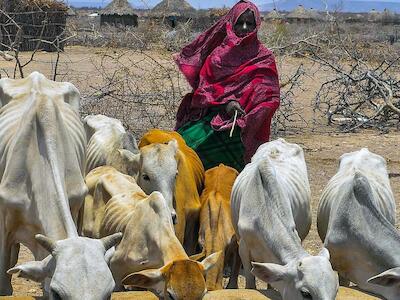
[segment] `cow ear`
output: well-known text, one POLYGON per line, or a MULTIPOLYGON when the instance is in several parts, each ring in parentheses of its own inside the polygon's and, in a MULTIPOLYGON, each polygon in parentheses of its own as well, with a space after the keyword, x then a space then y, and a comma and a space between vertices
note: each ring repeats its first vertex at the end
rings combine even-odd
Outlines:
POLYGON ((123 149, 128 150, 133 153, 137 153, 139 152, 137 142, 133 134, 129 132, 128 132, 123 135, 122 145, 123 143, 123 149))
POLYGON ((288 272, 287 268, 288 267, 277 264, 269 263, 260 263, 252 262, 253 269, 252 267, 251 273, 260 279, 268 283, 271 283, 284 280, 287 276, 288 272))
POLYGON ((323 257, 324 257, 328 260, 330 260, 330 254, 328 249, 324 247, 323 247, 321 251, 319 252, 318 256, 323 257))
POLYGON ((137 158, 138 154, 134 154, 134 153, 128 150, 124 149, 118 149, 118 151, 120 155, 124 160, 129 162, 137 160, 137 158))
POLYGON ((172 147, 176 153, 178 151, 179 147, 178 143, 176 139, 172 139, 172 140, 168 142, 168 146, 172 147))
POLYGON ((201 263, 198 263, 202 266, 204 274, 206 274, 209 270, 215 266, 220 259, 222 254, 222 250, 218 252, 214 253, 205 258, 201 263))
POLYGON ((34 261, 28 262, 10 269, 6 272, 11 275, 14 274, 19 274, 16 276, 32 280, 38 282, 43 282, 45 278, 50 276, 51 275, 48 267, 49 261, 48 259, 45 259, 41 261, 34 261))
POLYGON ((122 284, 125 285, 133 286, 137 287, 146 288, 147 289, 152 288, 162 281, 164 278, 162 273, 160 269, 149 269, 151 270, 146 270, 139 272, 133 273, 127 276, 122 280, 122 284))
POLYGON ((129 168, 135 172, 135 173, 139 172, 140 162, 140 153, 135 154, 128 150, 124 149, 119 149, 118 152, 123 160, 129 165, 132 166, 129 168))
POLYGON ((400 267, 395 267, 397 268, 390 269, 386 271, 367 280, 367 282, 378 285, 387 287, 395 285, 400 283, 400 267))

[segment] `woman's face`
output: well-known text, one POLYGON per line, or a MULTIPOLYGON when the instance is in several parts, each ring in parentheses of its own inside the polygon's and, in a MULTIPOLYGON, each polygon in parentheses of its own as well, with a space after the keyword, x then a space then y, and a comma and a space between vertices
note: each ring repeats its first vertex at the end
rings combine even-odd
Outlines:
POLYGON ((240 16, 234 26, 234 30, 237 36, 242 37, 243 37, 252 32, 256 29, 256 21, 254 15, 252 11, 248 9, 240 16))

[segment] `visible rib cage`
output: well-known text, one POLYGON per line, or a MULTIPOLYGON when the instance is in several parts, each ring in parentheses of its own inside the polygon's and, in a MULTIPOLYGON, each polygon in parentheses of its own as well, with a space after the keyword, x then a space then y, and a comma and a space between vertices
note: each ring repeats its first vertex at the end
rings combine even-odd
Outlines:
POLYGON ((130 196, 126 196, 126 201, 122 201, 120 197, 114 199, 110 199, 106 206, 105 210, 105 214, 102 223, 101 230, 102 236, 117 232, 125 232, 125 229, 135 211, 135 207, 137 202, 134 202, 130 196))
POLYGON ((23 208, 24 211, 35 206, 38 214, 36 221, 43 232, 49 231, 51 236, 56 237, 61 234, 60 238, 66 236, 49 225, 45 215, 50 213, 60 217, 55 218, 68 236, 77 235, 70 208, 79 206, 86 191, 82 175, 85 161, 85 155, 86 137, 78 114, 75 110, 79 101, 79 93, 71 84, 51 82, 39 73, 32 73, 29 77, 23 80, 15 80, 5 79, 0 81, 1 103, 6 105, 0 110, 0 150, 2 154, 0 161, 0 204, 7 206, 23 208), (71 205, 70 200, 79 202, 71 205))

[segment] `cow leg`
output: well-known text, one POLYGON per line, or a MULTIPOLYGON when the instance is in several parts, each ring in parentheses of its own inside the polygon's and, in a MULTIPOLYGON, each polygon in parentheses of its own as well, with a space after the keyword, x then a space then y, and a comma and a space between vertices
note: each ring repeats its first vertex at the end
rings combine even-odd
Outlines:
MULTIPOLYGON (((15 255, 12 255, 12 248, 7 240, 7 233, 5 229, 4 223, 4 219, 0 219, 0 295, 11 295, 13 291, 11 283, 11 275, 7 274, 7 270, 11 268, 11 258, 14 258, 15 255)), ((0 216, 0 218, 2 217, 4 216, 0 216)))
MULTIPOLYGON (((197 211, 190 211, 186 216, 186 222, 184 232, 184 241, 183 246, 188 255, 192 255, 196 254, 196 250, 198 249, 198 243, 199 221, 199 212, 197 211)), ((179 224, 179 219, 178 222, 179 224)))
POLYGON ((250 253, 245 242, 241 238, 239 245, 239 254, 243 265, 246 282, 246 289, 256 289, 256 284, 254 275, 251 273, 252 265, 251 267, 250 253))
POLYGON ((227 287, 227 289, 237 289, 238 287, 238 278, 240 270, 241 264, 241 258, 240 260, 238 245, 236 240, 235 239, 232 243, 231 241, 232 257, 231 270, 231 274, 227 287))

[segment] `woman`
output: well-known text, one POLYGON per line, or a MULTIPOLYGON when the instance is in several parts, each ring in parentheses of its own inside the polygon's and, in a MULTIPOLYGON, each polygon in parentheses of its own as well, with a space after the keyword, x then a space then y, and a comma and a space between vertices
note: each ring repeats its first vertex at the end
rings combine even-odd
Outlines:
POLYGON ((271 120, 275 111, 279 106, 280 98, 278 75, 274 57, 270 50, 264 47, 258 39, 257 32, 261 23, 260 14, 256 6, 251 1, 243 0, 236 4, 233 8, 212 27, 183 49, 181 53, 175 55, 175 59, 180 69, 193 89, 192 93, 185 96, 178 110, 176 129, 183 137, 189 146, 197 152, 203 162, 205 169, 209 169, 222 163, 235 168, 240 172, 243 168, 245 163, 249 162, 259 146, 269 140, 271 120))

